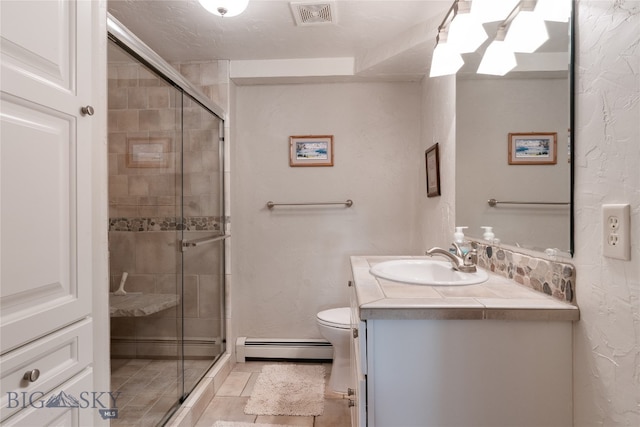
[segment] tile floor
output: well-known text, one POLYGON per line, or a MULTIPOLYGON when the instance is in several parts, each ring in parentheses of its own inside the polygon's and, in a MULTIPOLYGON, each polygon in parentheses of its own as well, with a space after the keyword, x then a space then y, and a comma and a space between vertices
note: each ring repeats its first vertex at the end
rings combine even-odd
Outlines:
MULTIPOLYGON (((266 423, 310 427, 350 427, 350 413, 348 405, 348 400, 345 395, 331 392, 327 390, 325 394, 325 406, 323 416, 260 416, 244 414, 244 408, 251 394, 253 387, 264 364, 287 363, 291 362, 255 361, 236 364, 234 368, 220 388, 213 399, 197 422, 195 427, 211 427, 217 420, 230 421, 239 421, 249 423, 266 423)), ((324 364, 326 372, 325 385, 328 380, 332 364, 324 364)))
MULTIPOLYGON (((131 426, 142 427, 155 427, 178 400, 178 372, 176 360, 124 359, 111 359, 111 389, 121 393, 117 398, 118 418, 111 421, 111 427, 131 426)), ((185 360, 185 378, 195 381, 210 366, 211 362, 204 360, 185 360)))

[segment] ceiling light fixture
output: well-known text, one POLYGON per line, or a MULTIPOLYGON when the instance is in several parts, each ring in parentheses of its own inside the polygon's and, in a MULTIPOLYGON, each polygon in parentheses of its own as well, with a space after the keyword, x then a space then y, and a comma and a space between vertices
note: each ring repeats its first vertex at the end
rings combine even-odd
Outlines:
POLYGON ((460 54, 454 47, 447 42, 447 30, 441 29, 437 37, 437 43, 434 49, 430 71, 430 77, 435 77, 456 74, 464 63, 460 54))
POLYGON ((454 47, 447 42, 448 34, 448 26, 453 18, 458 0, 455 0, 438 28, 438 34, 436 38, 436 45, 433 52, 429 77, 435 77, 456 74, 464 63, 460 54, 454 47))
POLYGON ((514 52, 504 40, 506 31, 504 26, 501 26, 498 30, 495 39, 486 49, 481 62, 477 71, 478 74, 483 74, 503 76, 513 69, 517 64, 514 52))
POLYGON ((523 0, 515 12, 517 13, 509 25, 506 33, 505 42, 510 45, 514 52, 532 53, 548 40, 549 37, 544 20, 534 10, 536 4, 536 0, 523 0))
POLYGON ((547 28, 542 16, 551 16, 562 20, 567 11, 571 12, 571 0, 455 0, 439 27, 430 70, 430 77, 454 74, 465 64, 460 54, 474 52, 488 39, 487 34, 481 22, 491 22, 500 16, 503 21, 499 27, 495 39, 487 48, 477 72, 481 74, 503 75, 517 66, 515 52, 533 53, 549 39, 547 28))
POLYGON ((470 14, 472 1, 466 1, 458 0, 454 5, 454 14, 448 28, 447 43, 460 53, 466 53, 475 52, 478 48, 488 37, 488 36, 481 23, 476 19, 475 15, 470 14))
POLYGON ((504 21, 518 4, 520 0, 473 0, 471 6, 471 13, 475 16, 477 20, 483 23, 487 22, 504 21))
POLYGON ((249 0, 198 0, 201 5, 209 12, 216 15, 223 17, 231 17, 236 16, 242 13, 248 6, 249 0))
POLYGON ((535 8, 535 12, 539 14, 544 21, 568 22, 571 14, 571 0, 537 0, 535 8))

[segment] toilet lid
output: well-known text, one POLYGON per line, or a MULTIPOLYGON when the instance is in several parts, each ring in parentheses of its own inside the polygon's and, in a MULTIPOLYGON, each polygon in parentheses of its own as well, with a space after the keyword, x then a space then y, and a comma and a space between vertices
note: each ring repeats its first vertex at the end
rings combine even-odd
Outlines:
POLYGON ((322 311, 317 314, 317 318, 319 322, 331 327, 346 329, 350 328, 350 308, 346 307, 336 308, 322 311))

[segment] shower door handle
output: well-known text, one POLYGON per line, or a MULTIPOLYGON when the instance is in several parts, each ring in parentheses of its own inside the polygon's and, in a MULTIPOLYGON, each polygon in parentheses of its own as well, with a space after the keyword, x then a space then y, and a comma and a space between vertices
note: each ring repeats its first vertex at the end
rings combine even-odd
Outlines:
POLYGON ((190 248, 208 244, 223 240, 231 236, 230 234, 224 234, 226 235, 221 235, 190 240, 181 240, 181 249, 183 252, 190 248))

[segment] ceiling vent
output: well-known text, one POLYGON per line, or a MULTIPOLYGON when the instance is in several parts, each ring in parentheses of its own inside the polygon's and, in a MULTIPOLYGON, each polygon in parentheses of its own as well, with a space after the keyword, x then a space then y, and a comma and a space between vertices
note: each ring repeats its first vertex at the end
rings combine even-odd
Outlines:
POLYGON ((331 2, 291 2, 290 5, 297 26, 302 26, 335 24, 336 22, 335 3, 330 1, 331 2))

